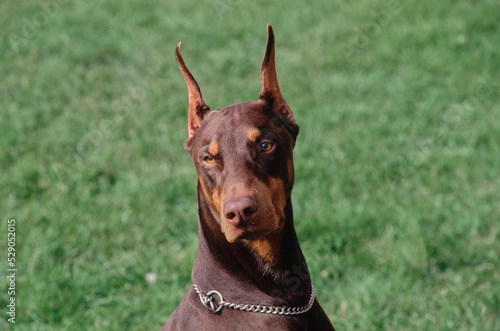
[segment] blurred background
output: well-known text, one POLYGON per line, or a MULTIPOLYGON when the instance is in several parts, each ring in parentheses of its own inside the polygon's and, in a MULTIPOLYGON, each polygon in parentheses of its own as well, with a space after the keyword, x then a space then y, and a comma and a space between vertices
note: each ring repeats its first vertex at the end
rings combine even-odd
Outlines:
POLYGON ((183 40, 183 57, 200 85, 206 102, 214 109, 236 102, 256 100, 260 90, 260 65, 264 54, 267 22, 274 26, 277 68, 281 89, 301 128, 295 152, 296 181, 293 197, 296 228, 320 301, 337 330, 500 330, 500 175, 500 5, 497 0, 469 1, 340 0, 294 1, 120 1, 20 0, 0 3, 1 38, 0 43, 0 257, 3 268, 0 284, 0 330, 159 330, 191 284, 190 274, 197 247, 196 172, 182 144, 186 136, 187 89, 174 57, 175 44, 183 40), (7 219, 16 219, 16 324, 8 323, 7 219))

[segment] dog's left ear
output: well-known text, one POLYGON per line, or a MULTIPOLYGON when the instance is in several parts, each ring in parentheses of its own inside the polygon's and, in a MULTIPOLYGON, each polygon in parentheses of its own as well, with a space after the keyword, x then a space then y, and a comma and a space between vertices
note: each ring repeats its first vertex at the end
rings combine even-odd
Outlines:
POLYGON ((188 125, 187 129, 188 133, 188 140, 191 139, 200 127, 203 119, 210 109, 203 101, 201 92, 199 86, 191 73, 185 64, 183 59, 181 55, 181 43, 179 43, 176 48, 175 52, 177 61, 180 69, 184 77, 187 84, 188 90, 188 125))
POLYGON ((293 114, 283 97, 280 90, 277 77, 275 63, 275 50, 273 29, 269 23, 267 26, 267 44, 264 59, 261 68, 261 91, 259 97, 259 99, 270 103, 281 120, 284 121, 291 130, 298 133, 299 128, 295 121, 293 114))

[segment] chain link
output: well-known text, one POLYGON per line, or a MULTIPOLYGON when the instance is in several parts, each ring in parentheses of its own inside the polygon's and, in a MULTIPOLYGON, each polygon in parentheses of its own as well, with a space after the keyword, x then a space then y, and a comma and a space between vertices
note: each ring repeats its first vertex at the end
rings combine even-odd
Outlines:
POLYGON ((306 306, 298 307, 281 307, 261 305, 243 304, 238 304, 226 302, 223 299, 222 295, 216 291, 211 291, 206 293, 199 290, 196 284, 193 284, 194 289, 199 296, 202 303, 207 309, 214 313, 218 313, 224 307, 242 311, 281 315, 297 315, 309 311, 314 303, 315 297, 314 288, 311 283, 311 293, 309 301, 306 306), (214 295, 219 296, 219 303, 216 302, 214 295))

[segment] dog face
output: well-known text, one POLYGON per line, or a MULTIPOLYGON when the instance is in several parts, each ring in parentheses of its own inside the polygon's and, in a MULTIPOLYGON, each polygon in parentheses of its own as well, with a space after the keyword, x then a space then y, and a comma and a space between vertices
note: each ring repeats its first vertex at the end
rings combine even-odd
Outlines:
POLYGON ((294 173, 292 155, 295 140, 295 136, 276 116, 271 106, 264 101, 231 105, 210 113, 203 121, 197 133, 187 141, 186 146, 192 156, 198 175, 200 186, 216 217, 220 222, 220 227, 229 242, 260 239, 281 229, 284 223, 286 201, 290 196, 294 180, 294 173))
POLYGON ((299 129, 289 108, 280 92, 275 70, 274 47, 274 37, 272 29, 268 24, 268 37, 266 51, 261 70, 261 78, 262 86, 259 101, 234 104, 212 112, 203 101, 198 84, 185 65, 180 52, 180 43, 176 50, 177 59, 188 86, 188 138, 185 143, 186 150, 190 152, 197 170, 200 188, 227 241, 231 243, 241 241, 251 245, 261 247, 262 255, 266 256, 265 250, 271 250, 272 240, 284 226, 285 218, 284 210, 292 190, 294 179, 292 152, 299 129))

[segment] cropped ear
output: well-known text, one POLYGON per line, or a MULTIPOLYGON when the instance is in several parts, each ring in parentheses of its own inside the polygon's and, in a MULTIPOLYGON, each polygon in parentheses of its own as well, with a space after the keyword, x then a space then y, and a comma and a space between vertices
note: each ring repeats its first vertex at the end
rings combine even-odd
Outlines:
POLYGON ((204 117, 211 109, 204 103, 199 86, 193 76, 188 69, 185 64, 181 54, 181 42, 177 46, 175 51, 177 62, 187 84, 188 90, 188 122, 187 127, 188 135, 188 139, 192 138, 195 133, 197 132, 201 125, 202 121, 204 117))
POLYGON ((271 25, 267 24, 267 44, 264 59, 261 68, 261 91, 259 97, 259 99, 269 103, 277 113, 278 117, 287 124, 290 129, 298 134, 298 128, 291 110, 285 101, 280 90, 277 77, 275 63, 275 57, 274 34, 271 25))

